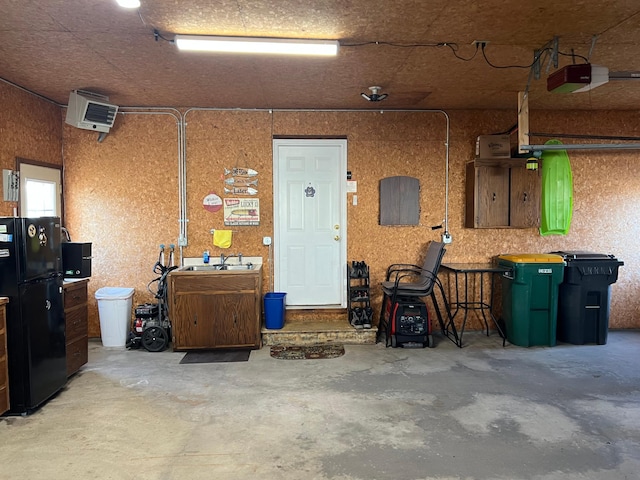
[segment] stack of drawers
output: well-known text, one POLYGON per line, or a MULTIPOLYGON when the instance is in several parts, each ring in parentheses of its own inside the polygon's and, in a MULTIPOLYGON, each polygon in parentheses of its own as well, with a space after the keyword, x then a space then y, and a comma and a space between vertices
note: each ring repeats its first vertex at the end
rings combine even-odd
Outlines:
POLYGON ((66 330, 66 350, 67 376, 70 376, 78 371, 82 365, 86 364, 88 360, 88 315, 87 288, 88 280, 80 280, 67 283, 66 282, 63 289, 64 295, 64 306, 66 330))

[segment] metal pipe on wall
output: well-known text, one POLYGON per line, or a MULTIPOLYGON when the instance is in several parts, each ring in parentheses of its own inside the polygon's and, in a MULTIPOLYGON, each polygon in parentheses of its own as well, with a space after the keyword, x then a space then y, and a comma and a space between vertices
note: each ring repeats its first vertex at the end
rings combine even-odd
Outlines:
MULTIPOLYGON (((386 110, 360 109, 251 109, 229 108, 201 107, 193 107, 186 110, 183 115, 184 163, 186 169, 187 148, 186 133, 186 117, 189 112, 194 111, 223 111, 246 112, 266 112, 272 114, 276 112, 303 113, 314 113, 319 112, 337 113, 374 112, 379 111, 380 115, 386 112, 395 113, 435 113, 442 114, 445 118, 446 129, 445 142, 445 203, 444 228, 443 239, 446 235, 450 240, 449 223, 449 167, 450 135, 450 118, 446 111, 438 109, 390 109, 386 110)), ((184 203, 186 207, 186 173, 185 171, 184 203)), ((185 209, 185 217, 183 220, 185 224, 185 243, 186 241, 186 213, 185 209)))
POLYGON ((186 194, 182 194, 186 189, 185 179, 186 179, 185 173, 184 140, 184 122, 182 113, 177 109, 170 107, 122 107, 118 114, 127 115, 169 115, 175 118, 177 126, 178 160, 178 179, 179 211, 179 229, 178 244, 180 257, 178 265, 182 266, 183 250, 183 244, 181 240, 186 237, 186 230, 182 229, 186 227, 185 222, 181 221, 185 214, 186 208, 186 194))

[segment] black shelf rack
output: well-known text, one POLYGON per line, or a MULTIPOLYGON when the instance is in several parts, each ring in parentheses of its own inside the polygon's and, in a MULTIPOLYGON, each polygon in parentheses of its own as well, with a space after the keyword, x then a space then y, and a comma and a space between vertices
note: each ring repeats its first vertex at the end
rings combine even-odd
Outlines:
POLYGON ((373 320, 372 315, 372 310, 370 304, 370 285, 369 268, 364 261, 358 262, 354 261, 347 265, 348 287, 348 309, 349 321, 352 326, 357 329, 366 328, 371 328, 373 320))

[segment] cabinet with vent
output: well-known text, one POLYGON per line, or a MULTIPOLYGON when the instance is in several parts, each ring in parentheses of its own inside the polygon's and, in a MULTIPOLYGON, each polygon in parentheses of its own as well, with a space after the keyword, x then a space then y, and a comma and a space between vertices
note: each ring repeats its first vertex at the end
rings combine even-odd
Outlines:
POLYGON ((470 228, 527 228, 539 226, 540 206, 540 178, 537 171, 530 171, 525 168, 526 159, 504 159, 500 161, 483 161, 477 160, 466 164, 466 194, 465 227, 470 228))

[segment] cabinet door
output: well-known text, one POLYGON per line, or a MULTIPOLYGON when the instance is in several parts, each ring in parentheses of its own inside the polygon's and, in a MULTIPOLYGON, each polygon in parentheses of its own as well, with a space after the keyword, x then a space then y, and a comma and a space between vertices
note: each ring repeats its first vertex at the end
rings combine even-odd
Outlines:
POLYGON ((229 294, 217 295, 215 300, 216 304, 214 312, 215 322, 214 342, 216 347, 233 346, 241 347, 255 346, 257 341, 257 336, 260 330, 256 328, 256 310, 255 306, 256 298, 254 294, 238 293, 240 294, 229 294))
POLYGON ((214 346, 214 329, 215 309, 214 296, 204 294, 192 295, 184 295, 178 295, 174 298, 172 316, 172 322, 174 349, 191 348, 210 348, 214 346))
POLYGON ((503 227, 509 225, 509 170, 501 167, 485 166, 474 167, 474 220, 474 227, 503 227))
POLYGON ((539 226, 540 208, 540 179, 537 171, 531 171, 524 168, 511 168, 510 216, 510 226, 522 228, 539 226))

